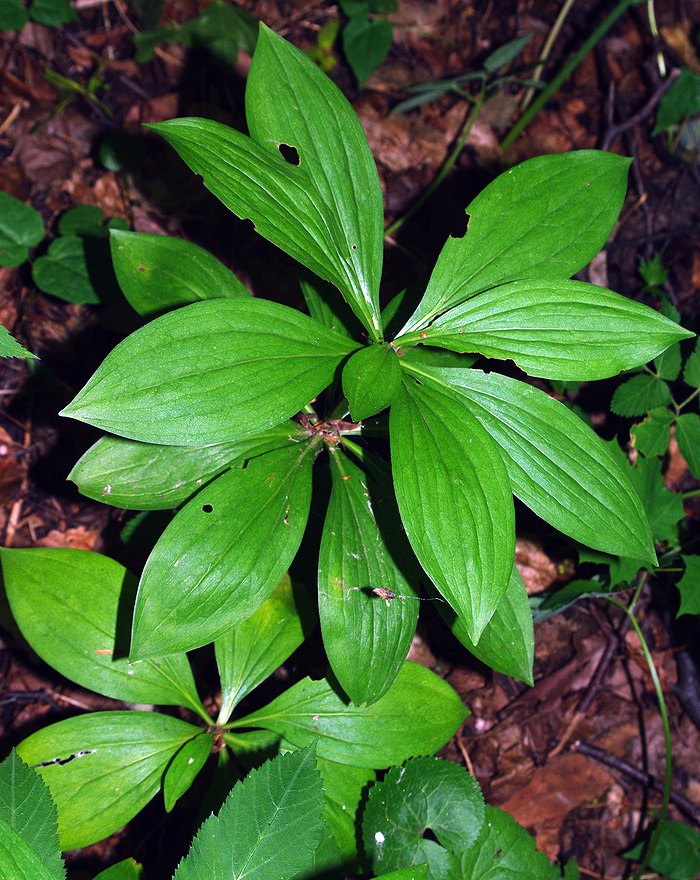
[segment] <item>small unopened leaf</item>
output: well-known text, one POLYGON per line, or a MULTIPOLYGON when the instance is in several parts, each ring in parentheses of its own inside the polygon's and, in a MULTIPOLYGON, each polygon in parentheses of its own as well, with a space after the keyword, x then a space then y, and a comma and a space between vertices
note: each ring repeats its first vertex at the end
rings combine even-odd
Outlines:
POLYGON ((307 443, 267 453, 216 478, 180 511, 154 547, 141 577, 134 615, 131 657, 136 658, 153 657, 198 647, 218 638, 250 616, 275 589, 295 555, 305 530, 310 504, 314 444, 307 443))
POLYGON ((58 826, 61 848, 65 850, 87 846, 112 834, 137 814, 160 789, 162 776, 172 757, 187 740, 200 733, 200 729, 176 718, 153 712, 124 711, 120 712, 98 712, 75 717, 46 726, 23 741, 16 749, 20 757, 39 771, 58 808, 58 826))
POLYGON ((378 874, 404 867, 408 864, 417 865, 428 862, 429 876, 437 880, 446 876, 445 869, 451 863, 451 854, 468 849, 475 841, 484 821, 484 802, 478 783, 463 767, 446 760, 426 757, 410 760, 402 767, 393 767, 382 781, 372 787, 363 816, 362 833, 366 853, 370 857, 374 872, 378 874), (425 836, 427 829, 432 833, 430 839, 425 836))
POLYGON ((684 413, 677 418, 675 434, 679 449, 691 472, 696 478, 700 478, 700 417, 695 413, 684 413))
POLYGON ((268 429, 290 418, 331 382, 338 364, 356 345, 288 306, 251 298, 201 301, 161 316, 128 337, 108 355, 91 379, 62 414, 122 436, 151 443, 197 446, 229 441, 268 429))
POLYGON ((700 556, 695 556, 685 555, 682 557, 685 566, 685 570, 677 585, 681 600, 679 609, 676 616, 679 617, 685 614, 700 615, 700 556))
POLYGON ((163 778, 163 793, 166 812, 170 812, 177 801, 190 787, 211 753, 214 739, 210 733, 202 733, 185 743, 175 755, 168 766, 163 778))
POLYGON ((401 370, 398 357, 393 349, 387 345, 373 345, 360 349, 351 356, 343 369, 342 379, 344 394, 348 400, 351 416, 354 421, 360 421, 376 414, 389 406, 401 387, 401 370))
MULTIPOLYGON (((4 192, 0 192, 0 266, 14 267, 24 262, 28 257, 29 249, 38 245, 44 237, 44 224, 41 216, 35 209, 4 192)), ((13 21, 12 14, 8 15, 4 11, 0 13, 0 29, 13 29, 23 26, 20 13, 13 21), (3 23, 2 18, 3 14, 10 20, 3 23)))
POLYGON ((8 597, 15 620, 32 648, 48 663, 69 679, 87 688, 114 698, 134 702, 185 706, 196 712, 203 712, 187 657, 183 654, 131 663, 127 660, 130 617, 136 591, 136 580, 121 564, 101 554, 68 548, 31 548, 27 549, 2 549, 1 553, 3 574, 8 597))
POLYGON ((641 373, 628 379, 617 388, 614 394, 610 405, 612 411, 618 415, 630 417, 644 415, 652 409, 664 406, 671 402, 671 392, 666 382, 648 373, 641 373))
POLYGON ((421 564, 435 585, 462 619, 472 641, 476 644, 506 590, 512 569, 515 539, 512 488, 501 454, 492 439, 462 401, 434 382, 422 386, 410 377, 390 411, 390 433, 393 476, 400 513, 409 540, 421 564))
POLYGON ((373 768, 381 768, 400 763, 415 754, 432 754, 444 745, 459 727, 468 713, 455 691, 432 671, 417 664, 406 662, 393 685, 381 699, 369 706, 354 706, 338 694, 338 687, 326 680, 303 679, 263 708, 237 721, 236 727, 261 727, 279 734, 295 746, 304 747, 316 739, 319 756, 340 763, 373 768))
POLYGON ((181 239, 160 235, 113 230, 110 238, 112 259, 116 276, 123 293, 131 305, 139 314, 150 317, 170 309, 208 299, 248 297, 249 293, 237 277, 218 260, 198 245, 181 239))
POLYGON ((304 750, 280 756, 253 771, 242 781, 235 785, 218 814, 207 819, 198 832, 187 855, 177 868, 173 880, 276 880, 282 877, 305 876, 319 841, 322 825, 323 791, 313 749, 304 750))

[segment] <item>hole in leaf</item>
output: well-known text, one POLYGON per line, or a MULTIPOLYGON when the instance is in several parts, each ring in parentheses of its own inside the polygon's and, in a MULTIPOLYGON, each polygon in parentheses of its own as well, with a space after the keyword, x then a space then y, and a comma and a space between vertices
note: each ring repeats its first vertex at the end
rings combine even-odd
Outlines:
POLYGON ((137 267, 137 271, 140 273, 142 273, 146 272, 146 267, 142 265, 141 265, 137 267))
POLYGON ((208 514, 212 512, 213 512, 213 507, 211 504, 207 503, 202 506, 202 511, 208 514))
POLYGON ((300 158, 297 149, 293 146, 286 144, 279 144, 279 151, 287 163, 296 166, 300 165, 300 158))
POLYGON ((422 838, 428 840, 435 841, 433 842, 440 843, 431 828, 427 828, 423 830, 422 838))

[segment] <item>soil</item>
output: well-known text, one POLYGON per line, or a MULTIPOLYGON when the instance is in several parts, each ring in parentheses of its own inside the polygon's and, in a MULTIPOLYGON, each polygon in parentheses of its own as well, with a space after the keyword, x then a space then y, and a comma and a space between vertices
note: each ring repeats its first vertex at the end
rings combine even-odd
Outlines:
MULTIPOLYGON (((76 204, 98 205, 107 217, 121 217, 136 230, 182 236, 205 246, 234 270, 256 295, 298 302, 291 261, 219 207, 154 137, 142 135, 141 125, 181 115, 209 116, 243 128, 243 88, 250 59, 244 51, 224 64, 205 51, 162 45, 148 63, 135 62, 133 36, 141 27, 139 16, 124 0, 75 0, 77 22, 56 28, 30 23, 19 32, 0 34, 0 188, 40 210, 51 237, 63 212, 76 204), (120 130, 141 138, 147 159, 136 171, 107 171, 100 157, 100 143, 120 130), (44 77, 48 69, 81 86, 70 98, 44 77), (99 103, 86 95, 91 76, 99 103)), ((622 854, 660 804, 664 754, 662 727, 651 679, 636 638, 619 613, 588 600, 538 625, 533 689, 483 668, 455 643, 447 644, 428 602, 411 655, 448 679, 472 713, 444 754, 473 770, 488 801, 506 810, 531 831, 550 859, 577 857, 583 877, 616 879, 631 875, 622 854)), ((700 5, 689 0, 657 4, 658 38, 651 34, 645 3, 631 8, 545 105, 505 158, 499 144, 519 114, 525 88, 503 82, 481 114, 448 178, 387 244, 386 299, 432 264, 447 234, 465 232, 464 206, 505 165, 537 155, 602 147, 635 158, 627 200, 610 242, 582 277, 648 303, 638 264, 658 253, 669 273, 664 291, 685 325, 697 331, 700 279, 700 166, 664 136, 652 136, 656 106, 668 77, 684 66, 700 73, 697 45, 700 5)), ((137 569, 146 549, 119 539, 129 513, 89 501, 65 478, 72 465, 98 435, 56 417, 111 348, 138 324, 125 305, 75 306, 38 291, 28 265, 0 269, 0 321, 42 361, 3 360, 0 405, 0 527, 6 547, 75 547, 107 553, 137 569)), ((459 136, 471 105, 455 91, 403 114, 390 115, 410 85, 479 71, 490 52, 525 32, 534 34, 519 61, 529 78, 561 4, 528 0, 399 0, 390 54, 360 89, 337 46, 331 75, 357 109, 379 167, 389 225, 406 212, 434 180, 459 136)), ((673 598, 649 577, 638 608, 638 618, 649 642, 671 716, 674 768, 674 819, 700 824, 700 694, 687 676, 698 632, 673 626, 673 598)), ((114 702, 72 686, 25 648, 4 606, 0 606, 0 755, 37 727, 83 710, 114 707, 114 702)), ((536 520, 519 518, 518 563, 531 595, 581 575, 574 555, 536 520)), ((67 859, 76 879, 129 855, 145 859, 181 826, 162 824, 162 806, 154 804, 124 831, 67 859)), ((340 15, 336 5, 315 0, 246 0, 241 5, 299 47, 314 48, 322 25, 340 15)), ((547 82, 611 10, 613 2, 573 4, 542 75, 547 82)), ((608 405, 614 382, 576 396, 604 437, 629 429, 629 423, 610 416, 608 405)), ((674 491, 691 491, 698 486, 673 443, 665 462, 666 485, 674 491)), ((162 21, 189 22, 207 3, 194 0, 166 0, 162 21)), ((313 640, 278 673, 292 678, 323 662, 313 640)), ((685 542, 692 544, 699 499, 687 499, 685 542)), ((215 679, 203 657, 204 685, 216 701, 215 679)), ((183 839, 193 815, 184 810, 183 839)))

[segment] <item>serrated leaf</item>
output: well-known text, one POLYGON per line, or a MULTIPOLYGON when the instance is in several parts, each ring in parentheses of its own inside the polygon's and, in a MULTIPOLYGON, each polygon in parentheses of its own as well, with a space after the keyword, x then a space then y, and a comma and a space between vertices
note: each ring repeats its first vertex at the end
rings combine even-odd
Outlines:
POLYGON ((110 240, 112 260, 117 280, 128 302, 140 315, 149 317, 180 306, 208 299, 249 297, 249 292, 234 274, 204 249, 188 241, 167 236, 116 230, 112 230, 110 240))
POLYGON ((143 876, 142 867, 131 858, 127 858, 113 865, 96 875, 95 880, 142 880, 143 876))
POLYGON ((647 457, 656 456, 663 456, 667 451, 670 439, 670 427, 673 420, 673 414, 664 407, 652 409, 647 418, 642 422, 632 426, 630 433, 632 443, 635 449, 647 457))
POLYGON ((559 871, 549 862, 544 854, 536 850, 534 838, 508 814, 490 805, 486 805, 484 822, 476 842, 459 856, 460 868, 460 876, 472 880, 487 880, 487 878, 506 877, 510 880, 554 880, 560 876, 559 871))
POLYGON ((377 778, 374 770, 346 765, 318 758, 318 767, 322 777, 325 796, 324 817, 338 849, 343 865, 353 866, 359 857, 357 828, 358 812, 366 794, 367 788, 377 778))
POLYGON ((403 534, 390 485, 382 487, 338 448, 329 450, 333 487, 324 525, 318 564, 319 612, 324 646, 335 676, 352 701, 358 704, 376 702, 389 688, 401 669, 415 632, 420 602, 415 587, 418 567, 403 534), (372 592, 374 588, 385 588, 397 597, 386 601, 372 592))
POLYGON ((286 661, 305 639, 290 576, 285 575, 271 596, 247 619, 215 641, 215 654, 221 682, 221 707, 218 723, 225 724, 229 719, 233 710, 241 700, 286 661))
POLYGON ((165 510, 179 506, 213 478, 235 462, 247 460, 269 451, 302 442, 308 438, 298 423, 287 421, 264 432, 236 440, 203 447, 181 446, 169 446, 141 442, 118 437, 103 437, 87 450, 68 475, 83 495, 120 508, 143 510, 165 510))
POLYGON ((652 409, 664 406, 671 402, 671 392, 666 382, 647 373, 642 373, 632 377, 621 384, 616 390, 611 401, 611 410, 618 415, 629 417, 644 415, 652 409))
POLYGON ((5 358, 11 357, 16 358, 38 359, 36 355, 27 350, 13 337, 5 326, 0 324, 0 357, 5 358))
POLYGON ((157 713, 124 711, 120 712, 97 712, 64 720, 47 726, 25 739, 16 749, 20 757, 39 771, 58 808, 58 826, 61 848, 65 850, 87 846, 115 832, 138 813, 160 789, 162 775, 175 752, 188 740, 200 732, 199 728, 178 719, 157 713))
POLYGON ((679 375, 681 368, 681 349, 679 343, 676 343, 654 359, 654 366, 657 373, 661 378, 670 381, 675 380, 679 375))
POLYGON ((534 280, 509 283, 487 291, 448 311, 423 331, 396 340, 397 346, 420 342, 465 353, 478 352, 486 357, 511 360, 531 375, 552 379, 581 381, 607 378, 632 367, 642 365, 679 340, 693 335, 650 308, 606 289, 582 282, 534 280))
POLYGON ((490 184, 468 205, 469 225, 464 238, 449 238, 442 250, 432 274, 424 297, 403 332, 423 329, 436 316, 482 291, 510 281, 543 278, 552 280, 569 278, 586 265, 602 248, 617 218, 625 196, 627 173, 631 160, 601 151, 576 151, 530 159, 506 171, 490 184))
POLYGON ((410 367, 419 377, 441 382, 451 393, 459 395, 498 446, 506 466, 514 494, 539 516, 576 540, 609 553, 655 559, 650 531, 639 497, 605 443, 579 418, 565 406, 534 387, 508 377, 476 370, 444 370, 410 367))
POLYGON ((484 802, 478 783, 465 769, 451 762, 435 758, 418 758, 409 761, 402 767, 393 767, 383 780, 372 787, 363 816, 362 833, 365 850, 371 861, 374 872, 378 873, 427 862, 429 866, 428 876, 434 880, 444 880, 452 854, 469 848, 477 838, 484 820, 484 802), (429 829, 431 837, 426 839, 425 832, 429 829))
POLYGON ((6 850, 0 843, 0 876, 13 880, 40 880, 64 880, 66 872, 60 853, 57 829, 57 809, 46 787, 38 774, 21 760, 14 749, 0 764, 0 826, 4 826, 4 833, 0 830, 0 838, 7 846, 6 850), (28 865, 39 866, 40 873, 33 874, 28 869, 23 873, 13 873, 12 857, 18 862, 24 857, 28 865), (20 848, 29 850, 30 854, 21 855, 20 848))
MULTIPOLYGON (((697 830, 684 823, 665 819, 655 847, 646 867, 668 879, 669 880, 696 880, 700 872, 700 835, 697 830)), ((644 850, 644 841, 623 854, 626 859, 639 860, 644 850)))
MULTIPOLYGON (((41 216, 35 209, 4 192, 0 192, 0 266, 12 267, 21 265, 28 257, 29 249, 38 245, 44 237, 44 224, 41 216)), ((7 30, 21 27, 25 22, 20 23, 21 17, 18 12, 15 18, 11 9, 9 19, 3 23, 0 17, 0 27, 7 30)))
POLYGON ((690 356, 686 359, 683 375, 683 381, 691 387, 695 388, 700 386, 700 342, 698 342, 690 356))
POLYGON ((492 669, 520 680, 532 686, 534 682, 533 677, 534 645, 534 627, 527 594, 522 578, 514 564, 507 590, 493 616, 482 633, 478 645, 474 645, 461 619, 439 605, 438 610, 448 624, 455 637, 476 657, 492 669))
POLYGON ((204 713, 186 656, 182 654, 135 663, 128 662, 128 633, 136 586, 136 579, 118 562, 97 553, 67 548, 33 548, 29 549, 3 549, 0 554, 6 591, 15 620, 32 648, 48 663, 69 679, 84 687, 113 698, 132 702, 185 706, 196 712, 204 713))
POLYGON ((165 808, 167 812, 171 812, 177 801, 190 787, 212 752, 213 740, 212 734, 203 732, 186 742, 173 757, 163 776, 163 791, 165 808))
POLYGON ((678 443, 679 450, 688 465, 691 472, 696 478, 700 478, 700 416, 695 413, 686 413, 681 415, 676 419, 675 436, 678 443))
POLYGON ((41 860, 29 842, 20 836, 10 825, 0 818, 0 876, 10 878, 14 880, 51 880, 55 877, 41 860))
POLYGON ((40 257, 32 263, 32 277, 39 290, 74 304, 99 304, 104 298, 93 283, 88 264, 84 239, 74 235, 59 237, 51 242, 46 255, 40 257))
POLYGON ((371 768, 381 768, 400 763, 415 754, 432 754, 446 743, 468 714, 459 697, 449 685, 428 669, 417 664, 406 662, 393 685, 381 699, 369 706, 355 706, 339 696, 337 687, 327 680, 304 679, 282 694, 265 707, 235 722, 236 727, 260 727, 277 733, 297 747, 304 747, 317 738, 318 756, 340 763, 371 768))
POLYGON ((236 784, 218 814, 207 819, 198 832, 187 855, 177 868, 172 880, 277 880, 281 877, 292 877, 309 867, 320 838, 323 802, 323 791, 313 749, 300 751, 278 757, 250 773, 245 780, 236 784))
POLYGON ((290 418, 330 383, 341 360, 356 346, 290 307, 259 299, 248 298, 235 300, 224 299, 195 303, 164 315, 124 339, 106 358, 84 388, 61 414, 131 439, 170 445, 200 446, 229 441, 266 430, 290 418))
POLYGON ((399 510, 409 540, 422 566, 440 592, 463 620, 472 641, 476 643, 506 590, 512 569, 515 537, 512 489, 504 463, 497 446, 463 402, 434 383, 420 385, 410 377, 390 410, 390 430, 392 470, 399 510))
POLYGON ((270 452, 251 461, 246 467, 233 468, 210 483, 181 510, 154 547, 142 574, 134 612, 131 656, 140 659, 191 649, 215 640, 250 616, 275 589, 295 555, 304 532, 310 508, 312 467, 316 445, 309 443, 270 452))
POLYGON ((685 555, 682 557, 685 567, 684 573, 676 585, 680 595, 680 606, 676 618, 685 614, 700 615, 700 556, 685 555))
POLYGON ((392 24, 385 19, 371 19, 365 16, 353 16, 343 30, 343 49, 346 59, 358 81, 359 85, 363 86, 376 67, 384 61, 391 47, 393 31, 392 24))
POLYGON ((389 406, 401 388, 401 370, 398 358, 393 348, 388 345, 372 345, 360 349, 352 355, 344 366, 342 375, 343 391, 349 403, 350 413, 354 421, 360 421, 376 414, 389 406))

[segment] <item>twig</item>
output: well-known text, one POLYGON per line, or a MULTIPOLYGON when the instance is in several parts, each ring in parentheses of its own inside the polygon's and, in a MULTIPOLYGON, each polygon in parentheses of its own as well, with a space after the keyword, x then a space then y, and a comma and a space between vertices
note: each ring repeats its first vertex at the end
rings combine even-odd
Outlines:
MULTIPOLYGON (((652 789, 657 792, 663 792, 664 784, 654 776, 630 764, 606 751, 584 741, 577 741, 572 744, 572 751, 582 754, 610 768, 614 769, 636 782, 641 786, 652 789)), ((670 796, 671 802, 689 819, 695 824, 700 826, 700 807, 689 800, 683 795, 672 790, 670 796)))
POLYGON ((661 99, 678 77, 680 73, 680 69, 674 69, 666 80, 661 83, 653 93, 647 102, 637 112, 623 122, 609 128, 601 144, 601 150, 608 150, 615 139, 641 122, 651 114, 661 99))

